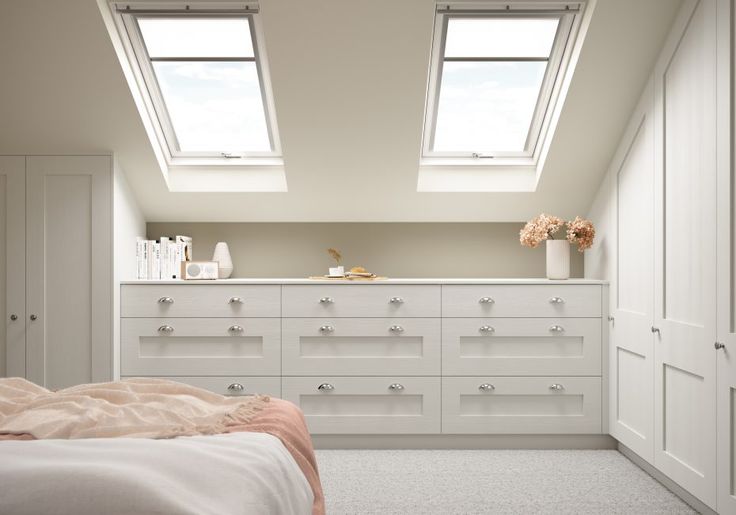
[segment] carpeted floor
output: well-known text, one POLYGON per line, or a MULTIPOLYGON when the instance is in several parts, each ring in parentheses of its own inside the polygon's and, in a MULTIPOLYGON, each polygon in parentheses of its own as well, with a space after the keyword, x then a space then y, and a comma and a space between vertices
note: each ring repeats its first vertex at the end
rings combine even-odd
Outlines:
POLYGON ((604 450, 318 450, 317 457, 326 499, 328 515, 359 514, 396 514, 409 515, 432 514, 611 514, 642 515, 695 513, 688 505, 616 451, 604 450))

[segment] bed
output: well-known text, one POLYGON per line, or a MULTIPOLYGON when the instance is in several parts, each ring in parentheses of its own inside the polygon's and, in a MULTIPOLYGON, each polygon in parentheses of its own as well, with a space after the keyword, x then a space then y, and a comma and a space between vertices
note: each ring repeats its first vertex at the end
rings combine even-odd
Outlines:
POLYGON ((67 514, 250 514, 324 514, 324 503, 315 457, 302 413, 295 405, 279 399, 259 398, 227 398, 186 385, 154 379, 133 380, 75 387, 54 393, 17 378, 0 379, 0 511, 3 515, 48 513, 67 514))

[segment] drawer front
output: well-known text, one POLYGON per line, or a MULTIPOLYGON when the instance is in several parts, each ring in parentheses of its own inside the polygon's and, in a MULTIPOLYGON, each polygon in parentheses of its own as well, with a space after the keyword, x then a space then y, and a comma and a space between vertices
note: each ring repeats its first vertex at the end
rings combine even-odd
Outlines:
POLYGON ((474 433, 479 434, 554 434, 558 433, 589 434, 601 434, 601 379, 586 377, 533 377, 526 378, 512 377, 443 377, 442 382, 442 432, 448 434, 474 433))
POLYGON ((601 285, 565 285, 551 284, 549 285, 450 285, 442 287, 442 312, 444 317, 601 317, 601 285))
POLYGON ((165 318, 131 318, 121 320, 121 375, 167 376, 256 375, 280 375, 280 320, 275 318, 238 319, 214 318, 210 319, 192 318, 185 319, 165 318))
POLYGON ((327 377, 282 377, 282 397, 300 406, 305 415, 310 432, 314 434, 401 434, 440 433, 440 377, 327 377))
POLYGON ((511 376, 586 375, 595 376, 601 374, 601 319, 591 318, 485 318, 448 318, 442 320, 442 370, 445 375, 506 375, 511 376))
POLYGON ((244 396, 258 394, 268 395, 277 398, 281 396, 281 379, 277 377, 223 376, 200 377, 194 376, 173 376, 167 377, 159 376, 160 379, 166 379, 183 383, 219 394, 229 396, 244 396))
POLYGON ((281 287, 277 285, 225 285, 221 284, 191 285, 183 284, 179 285, 121 285, 121 317, 277 317, 281 316, 281 287))
POLYGON ((284 375, 339 375, 366 375, 379 376, 388 374, 405 375, 440 375, 441 323, 439 318, 363 318, 286 318, 282 324, 282 369, 284 375))
POLYGON ((441 313, 441 287, 437 285, 382 285, 372 284, 350 285, 292 285, 283 287, 283 317, 439 317, 441 313))

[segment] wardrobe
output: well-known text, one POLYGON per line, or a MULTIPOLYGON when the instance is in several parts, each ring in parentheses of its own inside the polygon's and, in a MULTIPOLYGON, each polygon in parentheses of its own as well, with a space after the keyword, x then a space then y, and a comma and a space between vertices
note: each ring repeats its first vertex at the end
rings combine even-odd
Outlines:
POLYGON ((728 0, 686 0, 673 26, 589 213, 599 229, 597 245, 586 258, 586 277, 610 280, 609 355, 609 431, 618 441, 706 505, 720 513, 736 513, 734 466, 734 422, 736 403, 736 340, 734 328, 734 192, 732 111, 732 3, 728 0))
POLYGON ((144 234, 143 222, 127 189, 122 172, 109 155, 96 156, 0 156, 0 315, 0 376, 20 376, 50 388, 61 388, 75 384, 112 379, 113 365, 113 340, 115 332, 115 291, 121 275, 128 279, 133 272, 135 233, 144 234), (132 248, 133 260, 126 256, 132 248))

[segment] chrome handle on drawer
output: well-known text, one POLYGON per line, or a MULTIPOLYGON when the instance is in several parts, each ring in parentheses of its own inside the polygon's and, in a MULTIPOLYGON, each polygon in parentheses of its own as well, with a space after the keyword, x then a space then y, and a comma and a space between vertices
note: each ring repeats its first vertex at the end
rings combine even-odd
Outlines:
POLYGON ((404 328, 402 326, 398 325, 393 325, 389 327, 389 331, 399 333, 404 332, 404 328))
POLYGON ((335 388, 332 384, 328 383, 321 383, 317 388, 318 390, 323 391, 331 391, 335 389, 335 388))
POLYGON ((324 333, 329 333, 334 332, 335 328, 332 326, 328 325, 324 325, 320 327, 319 330, 324 333))
POLYGON ((487 383, 483 383, 478 387, 479 391, 483 392, 487 392, 495 390, 495 386, 492 384, 487 383))
POLYGON ((388 386, 388 389, 392 391, 402 391, 404 390, 404 386, 402 384, 398 383, 393 383, 388 386))
POLYGON ((242 298, 238 297, 231 297, 228 302, 230 304, 243 304, 244 302, 242 298))
POLYGON ((329 304, 334 303, 334 299, 330 297, 322 297, 319 301, 320 303, 325 304, 329 304))
POLYGON ((560 297, 558 297, 554 296, 556 297, 551 297, 549 300, 550 303, 555 304, 560 304, 564 303, 564 299, 560 297))
POLYGON ((491 304, 495 303, 495 300, 493 298, 489 297, 483 297, 479 299, 479 303, 484 304, 491 304))
POLYGON ((163 325, 158 328, 158 332, 166 334, 169 334, 173 332, 174 330, 174 328, 172 326, 168 325, 163 325))
POLYGON ((495 332, 495 328, 491 326, 486 325, 479 327, 479 332, 484 333, 490 333, 495 332))
POLYGON ((235 392, 241 392, 245 389, 243 385, 239 383, 231 383, 227 388, 228 391, 235 392))
POLYGON ((244 330, 242 326, 238 325, 233 325, 228 328, 228 332, 233 333, 242 333, 244 330))
POLYGON ((549 389, 551 390, 558 391, 564 390, 564 386, 560 384, 555 383, 555 384, 550 385, 549 389))
POLYGON ((391 297, 389 301, 389 303, 396 304, 402 304, 404 303, 404 299, 400 297, 391 297))
POLYGON ((552 325, 549 329, 550 332, 559 333, 560 333, 564 332, 564 328, 562 326, 558 325, 552 325))
POLYGON ((157 302, 161 304, 172 304, 174 303, 174 299, 171 297, 166 296, 159 298, 157 302))

